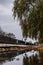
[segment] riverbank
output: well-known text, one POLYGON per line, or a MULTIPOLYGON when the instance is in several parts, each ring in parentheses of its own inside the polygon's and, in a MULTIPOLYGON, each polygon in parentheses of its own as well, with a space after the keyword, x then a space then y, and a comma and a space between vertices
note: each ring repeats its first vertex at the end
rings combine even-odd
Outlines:
POLYGON ((36 45, 38 46, 34 45, 25 45, 13 44, 0 44, 0 52, 9 51, 21 51, 28 50, 28 51, 32 50, 39 51, 43 52, 43 45, 36 45))
POLYGON ((28 45, 27 48, 31 50, 35 50, 38 51, 43 52, 43 45, 39 44, 41 45, 35 45, 37 46, 33 45, 28 45))

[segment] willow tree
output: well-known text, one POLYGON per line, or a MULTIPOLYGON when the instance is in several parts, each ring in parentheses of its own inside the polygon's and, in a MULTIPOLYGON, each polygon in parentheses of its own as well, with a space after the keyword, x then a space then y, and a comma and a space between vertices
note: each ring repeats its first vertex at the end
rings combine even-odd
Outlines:
POLYGON ((25 38, 29 37, 33 39, 33 38, 37 39, 41 42, 43 42, 43 0, 14 0, 14 4, 13 11, 14 19, 17 15, 17 17, 19 20, 20 25, 22 30, 23 37, 25 38))

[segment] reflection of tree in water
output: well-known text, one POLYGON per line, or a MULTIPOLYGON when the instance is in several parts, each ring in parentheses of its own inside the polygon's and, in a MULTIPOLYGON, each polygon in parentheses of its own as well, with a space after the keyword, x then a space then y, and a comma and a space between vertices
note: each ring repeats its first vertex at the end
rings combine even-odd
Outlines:
POLYGON ((29 59, 25 53, 25 55, 23 59, 23 65, 29 65, 29 59))
POLYGON ((38 57, 37 53, 34 57, 34 54, 33 56, 28 58, 26 54, 25 57, 23 59, 23 65, 43 65, 43 53, 40 52, 38 57))
POLYGON ((24 51, 7 51, 9 52, 4 52, 0 53, 0 65, 1 65, 7 61, 13 61, 17 55, 24 53, 26 52, 24 51))
POLYGON ((6 62, 7 61, 13 61, 15 56, 17 55, 17 51, 16 53, 14 52, 10 52, 12 53, 8 53, 2 54, 4 53, 0 54, 0 64, 2 64, 6 62))
MULTIPOLYGON (((28 58, 28 57, 25 53, 25 56, 23 58, 23 65, 43 65, 43 52, 39 52, 39 55, 36 54, 35 56, 33 55, 28 58)), ((17 52, 12 52, 10 53, 6 54, 8 53, 4 54, 0 54, 0 65, 1 65, 7 61, 12 61, 16 58, 14 57, 17 56, 17 52)), ((19 56, 19 53, 18 54, 19 56)))
POLYGON ((41 52, 39 52, 40 60, 40 64, 43 65, 43 51, 41 52))

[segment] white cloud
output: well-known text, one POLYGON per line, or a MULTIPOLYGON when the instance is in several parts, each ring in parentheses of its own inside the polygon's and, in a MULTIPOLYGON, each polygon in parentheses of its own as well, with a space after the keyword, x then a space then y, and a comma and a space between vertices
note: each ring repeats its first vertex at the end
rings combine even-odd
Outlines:
POLYGON ((8 5, 14 1, 15 0, 0 0, 0 4, 8 5))
POLYGON ((12 14, 12 10, 9 10, 11 9, 7 7, 0 4, 0 15, 11 15, 12 14))
POLYGON ((1 26, 4 31, 10 33, 8 32, 13 33, 14 33, 16 38, 18 39, 22 39, 22 36, 21 29, 18 23, 16 21, 15 23, 13 22, 11 23, 5 23, 1 25, 1 26))

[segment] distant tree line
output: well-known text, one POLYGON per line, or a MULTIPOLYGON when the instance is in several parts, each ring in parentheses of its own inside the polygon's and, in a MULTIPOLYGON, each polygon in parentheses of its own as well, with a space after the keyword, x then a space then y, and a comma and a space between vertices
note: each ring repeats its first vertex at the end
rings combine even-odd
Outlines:
POLYGON ((1 35, 0 36, 0 43, 4 44, 2 43, 11 44, 17 44, 26 45, 36 45, 29 42, 26 42, 26 44, 25 43, 25 41, 20 40, 9 37, 1 35))

